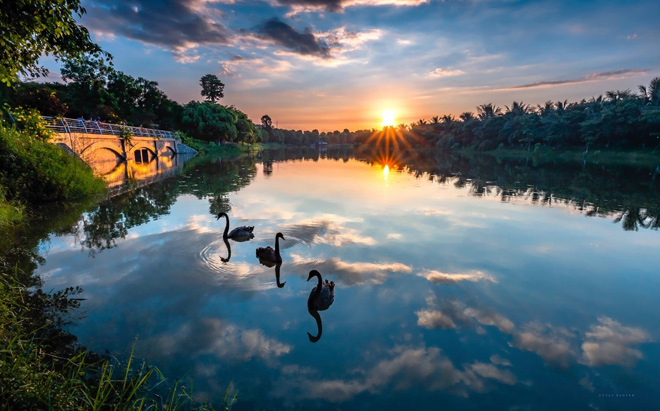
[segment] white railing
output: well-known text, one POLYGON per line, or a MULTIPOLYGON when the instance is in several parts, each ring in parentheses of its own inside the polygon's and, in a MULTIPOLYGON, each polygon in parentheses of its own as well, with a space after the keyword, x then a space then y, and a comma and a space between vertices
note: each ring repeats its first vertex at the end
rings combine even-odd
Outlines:
POLYGON ((46 127, 59 133, 81 133, 94 134, 113 135, 120 136, 129 133, 133 136, 144 137, 179 139, 175 132, 162 130, 108 123, 92 120, 77 119, 58 117, 41 116, 41 118, 46 122, 46 127))

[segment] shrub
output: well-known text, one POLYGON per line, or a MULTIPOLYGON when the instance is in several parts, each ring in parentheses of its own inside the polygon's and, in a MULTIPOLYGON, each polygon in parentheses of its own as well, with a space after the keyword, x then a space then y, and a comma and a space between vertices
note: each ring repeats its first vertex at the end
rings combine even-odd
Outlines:
POLYGON ((4 121, 0 120, 0 185, 4 187, 7 200, 12 201, 37 202, 60 200, 74 200, 103 193, 105 189, 105 185, 103 181, 95 177, 90 167, 81 160, 66 153, 55 145, 44 141, 39 135, 33 135, 31 131, 19 130, 14 126, 10 126, 4 121))

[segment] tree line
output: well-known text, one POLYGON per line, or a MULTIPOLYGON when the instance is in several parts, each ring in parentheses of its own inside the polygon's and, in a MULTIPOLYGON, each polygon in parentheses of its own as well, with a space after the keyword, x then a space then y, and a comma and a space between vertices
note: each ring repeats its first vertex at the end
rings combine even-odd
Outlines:
POLYGON ((479 150, 490 150, 500 148, 517 148, 529 150, 541 146, 560 148, 582 147, 587 151, 591 148, 615 148, 619 149, 646 148, 657 150, 660 145, 660 77, 656 77, 646 86, 639 86, 639 93, 628 90, 620 91, 609 91, 604 95, 571 103, 565 101, 549 102, 535 107, 516 101, 503 109, 492 104, 478 105, 476 115, 470 112, 463 113, 457 119, 450 115, 434 117, 429 121, 421 120, 402 131, 418 136, 426 143, 439 149, 472 148, 479 150))
POLYGON ((159 88, 158 83, 141 77, 135 78, 116 69, 101 58, 86 55, 80 58, 64 61, 61 73, 65 83, 53 82, 15 81, 10 85, 0 85, 0 103, 13 107, 37 109, 42 115, 92 119, 108 122, 178 131, 200 140, 212 142, 240 142, 253 143, 260 140, 259 130, 246 114, 233 106, 226 106, 215 102, 223 97, 224 84, 214 75, 210 74, 200 78, 201 93, 208 101, 192 101, 183 105, 171 99, 159 88))

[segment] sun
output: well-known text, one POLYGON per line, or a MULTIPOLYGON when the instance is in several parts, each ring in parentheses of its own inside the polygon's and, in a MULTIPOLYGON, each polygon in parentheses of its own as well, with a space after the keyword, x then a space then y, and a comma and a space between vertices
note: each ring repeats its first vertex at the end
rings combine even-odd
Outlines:
POLYGON ((396 122, 395 118, 395 114, 394 110, 389 109, 382 111, 382 121, 381 126, 386 127, 388 127, 395 126, 396 122))

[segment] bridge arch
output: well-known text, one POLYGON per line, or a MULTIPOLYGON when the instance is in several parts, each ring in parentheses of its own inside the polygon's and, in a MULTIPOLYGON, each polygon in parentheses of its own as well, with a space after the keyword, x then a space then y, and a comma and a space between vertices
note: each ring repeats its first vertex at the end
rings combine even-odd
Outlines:
POLYGON ((132 159, 137 163, 147 163, 151 161, 156 158, 158 154, 153 147, 145 144, 140 144, 138 143, 130 149, 127 153, 127 158, 132 159))
POLYGON ((176 151, 172 145, 168 144, 166 144, 161 150, 161 156, 173 156, 177 154, 176 151))
POLYGON ((94 142, 83 148, 80 154, 81 158, 91 158, 96 151, 105 149, 110 151, 123 160, 125 160, 121 146, 116 143, 113 143, 109 141, 97 141, 99 142, 94 142))

